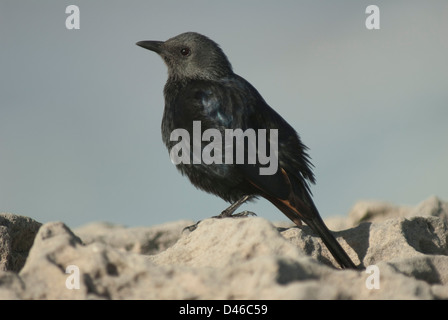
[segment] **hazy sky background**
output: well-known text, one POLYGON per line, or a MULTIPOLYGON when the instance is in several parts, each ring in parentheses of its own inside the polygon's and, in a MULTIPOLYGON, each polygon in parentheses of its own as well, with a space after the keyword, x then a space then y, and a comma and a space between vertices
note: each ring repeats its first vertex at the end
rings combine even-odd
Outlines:
MULTIPOLYGON (((298 131, 313 160, 317 182, 312 188, 316 204, 324 218, 336 215, 346 215, 357 200, 368 199, 415 205, 433 194, 448 201, 448 1, 247 1, 151 1, 49 1, 1 0, 0 6, 0 211, 29 216, 41 222, 62 221, 72 227, 95 221, 107 221, 131 226, 150 225, 182 219, 203 219, 220 213, 228 204, 216 197, 197 190, 176 171, 161 140, 160 126, 164 104, 163 89, 167 74, 165 65, 157 55, 134 45, 138 40, 165 40, 182 32, 193 31, 205 34, 221 45, 237 73, 252 83, 269 103, 298 131), (65 9, 70 3, 80 7, 80 30, 67 30, 65 9), (380 7, 380 30, 367 30, 365 9, 370 3, 380 7)), ((288 220, 265 199, 242 207, 270 220, 288 220)))

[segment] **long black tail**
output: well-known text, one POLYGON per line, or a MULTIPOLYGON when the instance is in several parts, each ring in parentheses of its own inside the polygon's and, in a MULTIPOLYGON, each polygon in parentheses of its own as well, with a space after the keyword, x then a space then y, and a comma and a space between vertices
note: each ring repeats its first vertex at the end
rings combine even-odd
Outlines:
POLYGON ((320 236, 331 253, 342 268, 357 268, 344 250, 324 223, 311 197, 309 189, 302 177, 290 175, 282 169, 278 171, 278 176, 274 176, 270 181, 271 185, 267 184, 265 180, 249 181, 252 185, 258 189, 261 195, 272 203, 292 221, 298 226, 302 226, 302 221, 306 223, 310 228, 320 236))
POLYGON ((306 223, 312 230, 320 236, 324 243, 340 266, 343 268, 359 269, 350 258, 327 227, 321 217, 311 198, 308 193, 303 194, 306 200, 306 203, 302 200, 296 197, 293 201, 287 201, 278 199, 270 196, 265 197, 272 202, 278 208, 291 220, 297 225, 300 226, 302 221, 306 223))
POLYGON ((335 259, 339 264, 343 268, 348 268, 357 269, 356 265, 353 262, 341 246, 327 227, 319 215, 318 215, 310 219, 304 219, 304 221, 312 230, 318 234, 335 259))

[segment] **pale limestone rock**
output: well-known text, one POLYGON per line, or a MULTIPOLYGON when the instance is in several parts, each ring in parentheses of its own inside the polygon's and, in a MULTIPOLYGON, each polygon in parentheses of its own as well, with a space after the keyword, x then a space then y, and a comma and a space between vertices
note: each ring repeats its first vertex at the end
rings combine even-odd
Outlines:
POLYGON ((346 219, 352 226, 333 234, 356 263, 373 270, 371 274, 363 270, 339 270, 336 263, 319 238, 307 227, 276 226, 261 217, 234 219, 206 219, 190 234, 181 230, 192 222, 182 221, 153 227, 130 228, 100 224, 92 224, 72 231, 61 222, 48 223, 41 226, 32 219, 10 215, 7 221, 20 221, 20 228, 12 233, 10 224, 0 232, 0 241, 4 266, 8 265, 16 247, 11 244, 11 236, 20 238, 30 229, 38 231, 31 241, 31 250, 25 246, 20 253, 27 258, 24 267, 10 271, 0 271, 0 299, 448 299, 448 250, 447 203, 433 197, 424 201, 414 208, 377 203, 356 206, 359 211, 346 219), (79 272, 79 289, 73 289, 75 273, 68 273, 70 266, 75 266, 79 272), (378 285, 378 289, 372 288, 372 284, 378 285))

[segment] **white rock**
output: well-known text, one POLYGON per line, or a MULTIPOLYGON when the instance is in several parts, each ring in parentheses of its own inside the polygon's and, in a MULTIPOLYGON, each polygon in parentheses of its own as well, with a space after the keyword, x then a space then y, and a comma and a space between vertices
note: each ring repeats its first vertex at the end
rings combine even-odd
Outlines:
POLYGON ((91 223, 73 230, 82 240, 84 244, 96 243, 100 242, 121 250, 126 251, 143 254, 154 254, 164 250, 171 246, 181 237, 182 231, 185 227, 193 224, 193 221, 185 221, 187 220, 167 223, 160 225, 148 227, 138 227, 128 228, 124 226, 100 222, 91 223))
MULTIPOLYGON (((355 262, 373 269, 372 274, 362 270, 338 270, 334 260, 319 238, 307 227, 276 227, 264 218, 254 217, 235 219, 207 219, 201 222, 195 231, 181 234, 181 230, 191 222, 178 222, 146 228, 133 228, 96 224, 80 228, 74 233, 61 222, 47 223, 40 227, 23 268, 18 272, 0 271, 0 298, 11 299, 448 299, 448 235, 446 203, 436 198, 430 198, 414 208, 377 204, 358 206, 361 213, 353 213, 349 220, 360 219, 365 221, 351 228, 333 233, 355 262), (76 272, 66 273, 68 266, 75 266, 79 272, 79 289, 73 289, 76 272), (369 284, 375 284, 379 288, 372 288, 369 284), (367 216, 375 222, 367 221, 367 216)), ((11 233, 2 232, 0 244, 8 242, 11 233)), ((9 245, 8 258, 13 255, 9 245)), ((10 215, 8 222, 16 219, 10 215)))

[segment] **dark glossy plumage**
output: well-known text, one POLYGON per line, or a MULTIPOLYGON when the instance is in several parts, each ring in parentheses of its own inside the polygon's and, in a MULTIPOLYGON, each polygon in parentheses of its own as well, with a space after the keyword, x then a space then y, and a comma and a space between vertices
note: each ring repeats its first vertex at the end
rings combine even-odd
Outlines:
MULTIPOLYGON (((309 184, 315 182, 306 148, 302 143, 297 133, 282 117, 267 104, 255 88, 247 81, 233 72, 228 59, 216 43, 202 35, 190 32, 179 35, 164 42, 156 41, 142 41, 137 44, 158 53, 164 60, 168 67, 168 80, 164 88, 165 106, 162 124, 162 138, 169 151, 178 142, 169 140, 173 130, 181 128, 193 135, 193 121, 200 121, 202 133, 207 129, 218 129, 224 137, 226 129, 269 129, 278 129, 278 170, 273 175, 260 175, 259 168, 265 166, 259 163, 253 164, 225 164, 185 164, 181 163, 176 166, 196 187, 220 197, 229 202, 246 201, 244 196, 261 196, 267 199, 280 209, 285 215, 298 225, 303 221, 319 234, 341 267, 356 267, 324 224, 310 196, 309 184)), ((202 149, 210 142, 202 142, 202 149)))
MULTIPOLYGON (((314 182, 313 176, 305 149, 296 133, 279 114, 270 108, 256 90, 246 80, 236 75, 229 78, 225 78, 214 81, 208 80, 191 80, 169 83, 165 86, 165 96, 173 99, 167 98, 162 124, 162 137, 169 150, 178 142, 170 141, 170 134, 174 129, 183 128, 192 133, 192 122, 199 119, 203 131, 210 128, 220 129, 223 137, 225 129, 240 129, 244 131, 249 128, 255 129, 279 129, 279 152, 278 156, 280 167, 295 176, 314 182)), ((249 181, 257 181, 261 185, 265 184, 271 187, 273 195, 286 197, 286 192, 282 174, 279 169, 275 175, 267 175, 259 177, 258 165, 235 165, 217 164, 206 165, 178 164, 178 169, 189 177, 193 184, 205 191, 213 193, 230 202, 234 202, 243 196, 249 194, 258 194, 259 190, 249 181)))

